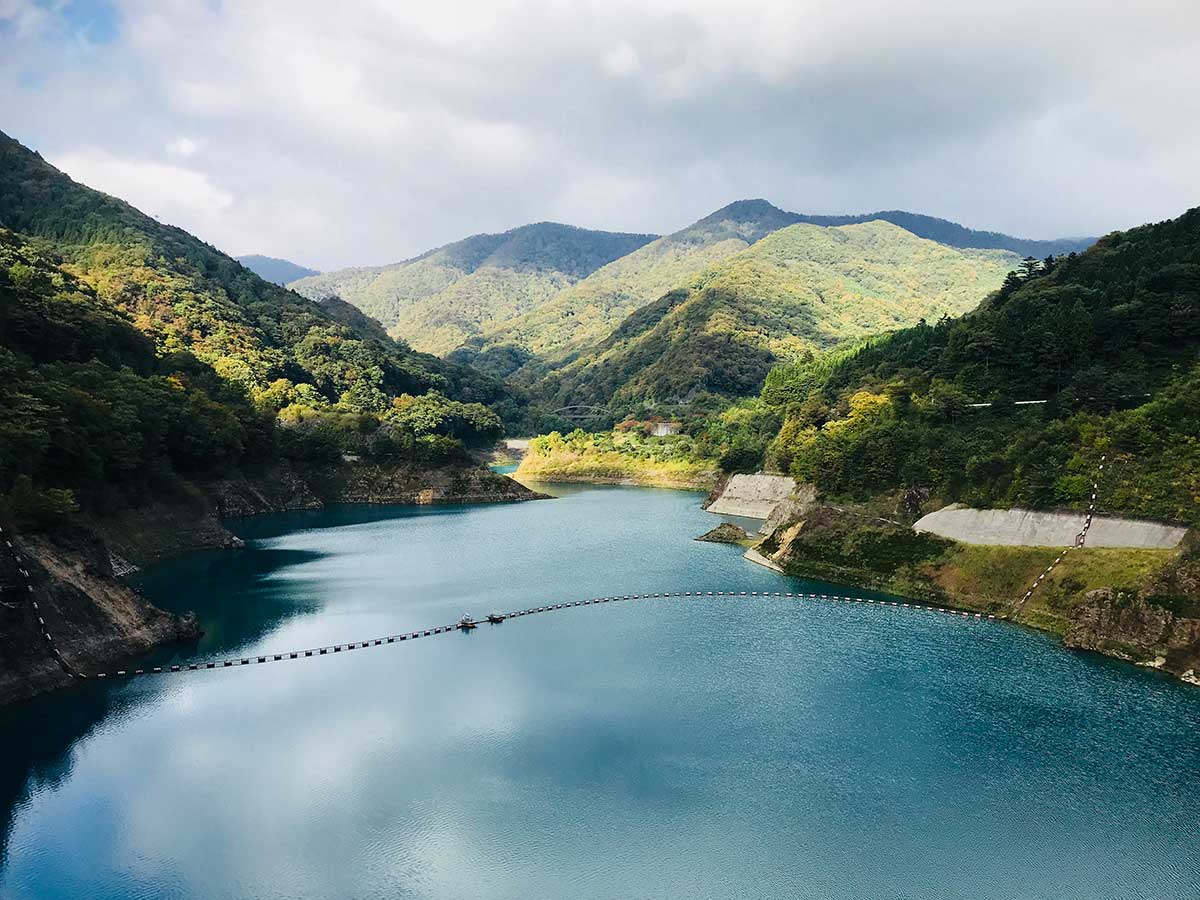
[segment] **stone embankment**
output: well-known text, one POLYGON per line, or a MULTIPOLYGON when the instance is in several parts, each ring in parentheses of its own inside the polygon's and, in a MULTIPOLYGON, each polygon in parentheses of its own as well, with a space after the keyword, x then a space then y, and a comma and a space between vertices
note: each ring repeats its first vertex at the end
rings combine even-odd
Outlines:
MULTIPOLYGON (((913 525, 915 531, 929 533, 967 544, 1042 547, 1066 547, 1072 545, 1079 531, 1081 514, 1077 512, 1044 512, 1019 509, 975 509, 953 504, 924 516, 913 525)), ((1087 537, 1087 546, 1094 548, 1172 549, 1179 546, 1186 533, 1186 528, 1151 521, 1095 516, 1087 537)))
POLYGON ((780 503, 788 498, 796 489, 796 482, 789 476, 758 473, 754 474, 735 474, 716 489, 704 506, 710 512, 722 515, 729 515, 766 520, 780 503))

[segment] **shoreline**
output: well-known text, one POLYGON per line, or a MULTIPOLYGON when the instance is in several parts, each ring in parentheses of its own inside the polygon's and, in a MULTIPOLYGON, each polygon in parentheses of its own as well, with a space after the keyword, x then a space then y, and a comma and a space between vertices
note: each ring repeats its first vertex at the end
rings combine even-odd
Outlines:
POLYGON ((617 476, 552 473, 548 474, 523 472, 519 468, 506 476, 518 481, 518 476, 529 482, 551 484, 592 484, 604 486, 619 486, 656 488, 698 493, 708 493, 711 489, 711 485, 693 481, 673 481, 668 479, 644 478, 629 475, 617 476))
POLYGON ((425 470, 399 465, 341 463, 335 469, 296 471, 292 466, 278 463, 253 472, 241 472, 194 487, 195 494, 154 501, 109 517, 82 516, 74 523, 23 533, 4 528, 14 556, 0 560, 0 581, 6 591, 33 598, 29 604, 6 604, 1 611, 0 646, 9 664, 0 674, 0 707, 80 683, 67 670, 87 671, 146 654, 159 647, 195 639, 204 627, 193 616, 170 614, 151 603, 125 578, 142 567, 204 550, 233 550, 245 545, 224 523, 274 513, 323 509, 332 506, 422 506, 520 502, 549 498, 509 478, 478 466, 462 465, 425 470), (63 663, 47 650, 47 632, 63 663))

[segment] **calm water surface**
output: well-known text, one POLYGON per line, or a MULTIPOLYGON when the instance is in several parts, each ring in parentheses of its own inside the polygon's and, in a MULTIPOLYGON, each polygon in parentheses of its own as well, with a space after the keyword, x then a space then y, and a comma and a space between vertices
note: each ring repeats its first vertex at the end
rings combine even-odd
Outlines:
MULTIPOLYGON (((0 898, 28 898, 574 898, 1152 898, 1200 897, 1200 691, 1110 661, 1063 652, 1052 640, 1016 628, 902 609, 766 600, 670 599, 569 610, 421 641, 300 662, 88 686, 0 712, 0 898)), ((694 494, 623 488, 579 488, 552 502, 439 509, 341 509, 243 521, 244 552, 192 556, 144 574, 143 587, 163 606, 197 609, 209 631, 199 646, 173 658, 275 651, 365 638, 451 622, 457 615, 607 594, 701 589, 794 590, 803 585, 743 561, 737 548, 690 541, 715 523, 694 494)))

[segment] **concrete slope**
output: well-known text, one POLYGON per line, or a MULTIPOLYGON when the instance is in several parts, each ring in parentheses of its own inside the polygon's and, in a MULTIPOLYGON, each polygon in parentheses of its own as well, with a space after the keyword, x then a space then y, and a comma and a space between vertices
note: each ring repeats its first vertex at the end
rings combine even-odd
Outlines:
POLYGON ((760 519, 767 519, 778 504, 795 490, 795 481, 789 476, 760 474, 736 474, 730 478, 721 493, 706 509, 712 513, 760 519))
MULTIPOLYGON (((969 544, 1017 546, 1037 546, 1060 547, 1072 545, 1082 525, 1083 514, 1074 512, 1044 512, 1019 509, 975 509, 953 504, 922 517, 913 527, 917 532, 927 532, 969 544)), ((1187 528, 1142 520, 1096 516, 1087 537, 1087 547, 1169 549, 1178 546, 1186 533, 1187 528)))

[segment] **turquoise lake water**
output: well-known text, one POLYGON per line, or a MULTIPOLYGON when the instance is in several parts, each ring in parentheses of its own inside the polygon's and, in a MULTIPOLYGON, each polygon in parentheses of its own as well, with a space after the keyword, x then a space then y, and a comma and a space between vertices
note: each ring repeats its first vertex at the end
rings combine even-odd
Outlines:
MULTIPOLYGON (((0 712, 0 898, 156 898, 683 898, 1011 898, 1180 900, 1200 896, 1200 690, 1101 658, 1064 652, 1051 638, 1006 625, 901 608, 765 599, 671 598, 566 610, 418 641, 301 661, 86 686, 0 712)), ((154 662, 341 643, 448 623, 460 616, 602 595, 681 590, 803 590, 805 584, 742 561, 738 548, 691 541, 719 520, 700 510, 696 493, 581 486, 552 501, 486 507, 338 509, 237 522, 246 550, 191 556, 143 574, 144 590, 165 607, 197 610, 208 632, 198 646, 154 662)))

